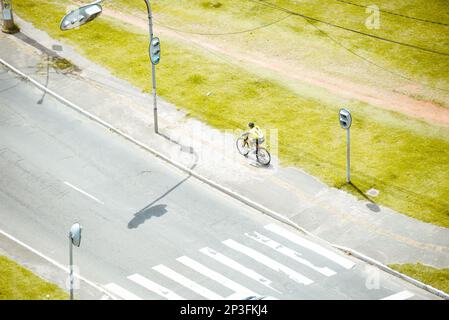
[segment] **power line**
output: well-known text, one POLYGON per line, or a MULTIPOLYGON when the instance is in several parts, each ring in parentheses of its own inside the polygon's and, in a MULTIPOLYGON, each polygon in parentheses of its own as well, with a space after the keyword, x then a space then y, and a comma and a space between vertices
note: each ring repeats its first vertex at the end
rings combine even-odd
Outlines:
MULTIPOLYGON (((382 66, 359 54, 353 50, 347 47, 340 42, 336 39, 328 34, 328 33, 324 31, 314 24, 308 19, 304 17, 303 18, 303 19, 321 33, 323 34, 332 41, 336 44, 344 49, 353 55, 376 67, 385 71, 391 74, 404 79, 411 82, 420 84, 426 87, 443 91, 448 92, 449 92, 449 90, 447 89, 432 86, 418 81, 407 77, 399 73, 397 73, 382 66)), ((258 1, 256 0, 249 0, 252 1, 258 1)))
POLYGON ((292 16, 290 13, 285 16, 281 18, 266 24, 256 27, 249 29, 239 31, 222 33, 206 33, 200 32, 186 31, 182 30, 166 25, 163 24, 154 19, 155 23, 165 28, 178 32, 188 34, 207 36, 217 36, 234 35, 246 33, 262 29, 271 26, 280 22, 292 16))
POLYGON ((449 90, 447 89, 432 86, 418 81, 407 77, 399 73, 397 73, 382 66, 378 64, 359 54, 353 50, 345 46, 337 40, 311 22, 310 20, 304 19, 305 21, 311 25, 317 30, 321 33, 323 34, 339 46, 343 48, 347 51, 368 63, 377 67, 389 73, 414 83, 417 83, 426 87, 443 91, 449 92, 449 90))
POLYGON ((323 20, 308 16, 298 12, 293 11, 289 9, 273 4, 263 0, 248 0, 278 10, 297 16, 301 17, 305 19, 313 21, 322 23, 332 27, 338 28, 343 30, 369 37, 379 40, 399 45, 404 46, 423 51, 440 55, 449 56, 449 53, 439 51, 419 46, 399 41, 378 36, 360 31, 342 26, 328 22, 323 20))
MULTIPOLYGON (((441 22, 429 20, 424 19, 410 16, 385 10, 379 9, 379 11, 388 14, 398 16, 405 18, 419 21, 429 23, 436 24, 444 26, 449 26, 449 24, 441 22)), ((353 3, 349 1, 341 0, 334 0, 342 3, 360 7, 364 8, 368 8, 369 6, 353 3)))

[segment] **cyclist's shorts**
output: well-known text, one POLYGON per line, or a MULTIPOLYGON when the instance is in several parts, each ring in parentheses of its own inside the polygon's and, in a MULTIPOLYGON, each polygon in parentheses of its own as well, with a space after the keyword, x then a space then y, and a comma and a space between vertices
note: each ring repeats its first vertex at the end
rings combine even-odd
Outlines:
POLYGON ((265 140, 265 138, 263 137, 258 139, 253 138, 252 140, 253 144, 254 142, 255 144, 257 139, 258 144, 262 144, 265 140))

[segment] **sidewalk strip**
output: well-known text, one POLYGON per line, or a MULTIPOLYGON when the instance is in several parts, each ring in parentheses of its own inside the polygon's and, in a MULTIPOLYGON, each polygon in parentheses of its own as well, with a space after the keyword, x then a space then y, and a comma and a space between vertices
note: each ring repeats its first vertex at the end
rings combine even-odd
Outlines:
POLYGON ((313 283, 314 282, 310 279, 283 265, 263 254, 258 252, 255 250, 239 243, 231 239, 223 241, 223 244, 250 257, 251 258, 275 271, 285 273, 289 278, 298 283, 306 285, 313 283))
POLYGON ((284 246, 277 242, 257 232, 254 232, 254 235, 252 235, 245 233, 246 236, 262 244, 267 246, 272 249, 306 266, 328 277, 332 276, 337 273, 331 269, 327 267, 318 267, 313 264, 309 261, 305 259, 300 257, 301 254, 289 248, 284 246))
POLYGON ((217 282, 235 292, 236 293, 230 296, 232 297, 240 296, 241 297, 258 296, 258 294, 252 291, 230 279, 213 270, 190 258, 186 256, 178 257, 177 260, 188 267, 217 282))
POLYGON ((198 284, 182 275, 163 265, 159 265, 152 268, 169 278, 185 287, 186 287, 198 294, 210 300, 224 300, 224 297, 223 297, 208 289, 198 284))
POLYGON ((104 202, 101 201, 95 197, 71 184, 68 182, 64 182, 64 184, 79 192, 80 193, 101 204, 104 205, 104 202))
POLYGON ((283 294, 277 290, 270 286, 272 281, 266 278, 255 271, 244 266, 238 262, 210 248, 206 247, 199 250, 199 251, 208 256, 223 264, 232 269, 239 272, 265 286, 275 291, 280 294, 283 294))
POLYGON ((414 296, 414 294, 410 292, 405 290, 400 292, 386 297, 379 300, 405 300, 410 298, 414 296))
POLYGON ((172 291, 146 278, 138 274, 134 274, 130 276, 129 275, 128 279, 153 292, 169 300, 185 300, 184 298, 178 295, 172 291))
POLYGON ((327 258, 347 269, 350 269, 355 266, 355 263, 321 246, 295 234, 275 224, 268 224, 264 228, 280 236, 289 240, 294 243, 299 245, 327 258))
POLYGON ((111 283, 104 286, 104 287, 112 293, 121 298, 125 300, 141 300, 143 299, 139 297, 130 292, 125 289, 114 283, 111 283))

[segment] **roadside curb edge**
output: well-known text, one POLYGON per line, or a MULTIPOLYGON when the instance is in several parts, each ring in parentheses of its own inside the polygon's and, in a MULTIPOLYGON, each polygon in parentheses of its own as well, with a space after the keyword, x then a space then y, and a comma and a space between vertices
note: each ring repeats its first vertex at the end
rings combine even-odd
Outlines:
POLYGON ((338 245, 332 244, 333 247, 357 258, 377 267, 382 270, 386 272, 402 279, 418 287, 438 296, 446 300, 449 300, 449 294, 435 288, 420 281, 410 277, 400 272, 395 270, 384 264, 352 249, 338 245))

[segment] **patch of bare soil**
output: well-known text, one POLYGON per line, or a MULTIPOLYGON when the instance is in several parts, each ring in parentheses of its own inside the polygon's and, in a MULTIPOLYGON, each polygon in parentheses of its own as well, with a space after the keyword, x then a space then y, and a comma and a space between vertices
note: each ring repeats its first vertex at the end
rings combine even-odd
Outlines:
MULTIPOLYGON (((412 117, 424 120, 432 124, 437 124, 443 126, 449 127, 449 109, 441 106, 430 101, 419 100, 400 92, 402 90, 416 92, 421 89, 420 85, 413 84, 391 91, 384 89, 360 84, 340 78, 315 71, 307 70, 301 65, 293 65, 278 58, 276 64, 267 57, 263 57, 263 53, 247 52, 243 53, 239 52, 231 46, 225 46, 205 37, 188 35, 181 34, 166 28, 157 26, 157 32, 186 43, 190 43, 221 55, 227 56, 233 60, 239 60, 257 67, 266 69, 277 73, 285 79, 286 78, 296 82, 301 81, 325 89, 338 96, 348 99, 353 99, 365 102, 381 108, 397 111, 412 117)), ((123 13, 105 8, 103 13, 107 16, 117 19, 137 27, 143 31, 148 29, 148 23, 146 18, 123 13)))

